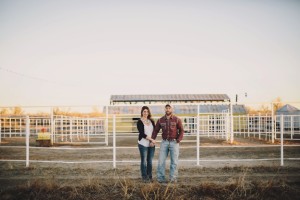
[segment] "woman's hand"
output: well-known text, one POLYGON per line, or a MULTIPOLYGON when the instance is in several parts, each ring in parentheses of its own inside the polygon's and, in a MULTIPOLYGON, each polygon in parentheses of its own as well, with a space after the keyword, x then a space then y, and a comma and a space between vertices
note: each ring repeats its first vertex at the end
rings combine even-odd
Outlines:
POLYGON ((150 142, 150 147, 154 147, 156 145, 152 142, 150 142))

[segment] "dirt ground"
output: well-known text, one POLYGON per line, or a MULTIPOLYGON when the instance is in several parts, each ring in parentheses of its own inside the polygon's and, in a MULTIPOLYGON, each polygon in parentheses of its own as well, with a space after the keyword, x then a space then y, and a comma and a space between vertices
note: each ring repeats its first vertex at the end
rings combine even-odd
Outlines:
MULTIPOLYGON (((275 146, 264 140, 259 140, 255 138, 235 138, 234 144, 230 144, 223 139, 209 138, 201 138, 200 157, 200 165, 198 166, 196 162, 196 142, 183 142, 180 147, 179 176, 177 186, 191 187, 213 185, 216 187, 235 185, 238 187, 250 188, 254 187, 255 183, 265 183, 269 186, 280 187, 283 191, 282 195, 288 192, 293 196, 284 196, 288 199, 294 199, 294 194, 299 194, 300 188, 300 143, 296 141, 285 142, 284 151, 284 166, 280 167, 280 146, 277 140, 275 146), (274 160, 261 160, 251 161, 246 159, 276 159, 274 160), (290 160, 290 158, 299 158, 296 160, 290 160), (243 159, 245 160, 239 161, 235 159, 243 159)), ((114 185, 123 183, 127 181, 137 184, 133 188, 142 187, 144 183, 140 181, 139 160, 139 152, 137 148, 135 137, 121 137, 117 138, 116 169, 113 169, 112 156, 112 149, 91 149, 99 147, 106 147, 105 145, 87 144, 89 145, 77 144, 57 144, 53 147, 34 148, 36 144, 33 137, 30 142, 31 146, 30 151, 30 168, 25 168, 25 162, 0 162, 0 199, 16 199, 14 192, 23 187, 32 188, 37 182, 41 183, 40 187, 49 184, 49 182, 57 184, 61 187, 81 187, 89 183, 102 183, 114 185), (60 161, 80 162, 82 163, 60 163, 60 161), (72 147, 71 150, 57 149, 57 147, 65 148, 72 147), (57 163, 48 163, 45 161, 57 161, 57 163), (95 161, 94 163, 86 163, 84 162, 95 161), (36 162, 37 160, 46 162, 36 162), (106 161, 101 163, 97 161, 106 161)), ((0 150, 0 160, 25 160, 25 156, 24 139, 16 139, 2 138, 0 150), (11 145, 20 147, 2 147, 11 145)), ((159 152, 158 143, 155 154, 153 170, 154 178, 156 173, 157 160, 159 152)), ((210 193, 211 199, 218 199, 219 196, 214 196, 210 193)), ((108 147, 112 146, 112 140, 110 137, 108 147)), ((169 159, 167 165, 166 175, 168 175, 169 159)), ((188 140, 193 140, 193 137, 188 137, 188 140)), ((137 199, 148 199, 143 197, 137 199)), ((153 184, 158 184, 155 180, 153 184)))

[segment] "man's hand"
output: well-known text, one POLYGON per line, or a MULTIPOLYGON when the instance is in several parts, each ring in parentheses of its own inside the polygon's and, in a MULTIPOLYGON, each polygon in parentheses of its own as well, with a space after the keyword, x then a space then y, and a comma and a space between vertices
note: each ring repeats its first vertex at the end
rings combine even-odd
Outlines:
POLYGON ((154 147, 156 145, 152 142, 150 142, 150 147, 154 147))

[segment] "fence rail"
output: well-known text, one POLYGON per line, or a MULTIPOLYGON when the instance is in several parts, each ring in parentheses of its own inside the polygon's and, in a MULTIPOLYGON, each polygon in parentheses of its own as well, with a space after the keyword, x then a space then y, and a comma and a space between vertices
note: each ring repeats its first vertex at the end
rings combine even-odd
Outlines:
MULTIPOLYGON (((55 116, 39 118, 26 116, 13 118, 1 117, 1 127, 0 142, 2 138, 21 137, 25 136, 26 160, 25 160, 27 168, 31 162, 82 163, 113 163, 113 168, 116 168, 117 163, 122 162, 139 162, 134 160, 117 160, 117 149, 129 149, 133 147, 117 147, 116 142, 117 137, 121 137, 127 133, 132 133, 137 132, 136 127, 136 122, 137 116, 110 115, 110 116, 99 118, 78 118, 63 116, 55 116), (112 146, 91 148, 92 149, 106 148, 108 150, 112 150, 112 160, 92 161, 62 161, 30 160, 29 150, 38 148, 30 146, 30 139, 35 138, 38 132, 42 128, 46 128, 51 134, 51 139, 57 143, 63 142, 78 143, 100 143, 108 145, 108 137, 113 137, 112 146)), ((187 136, 194 136, 197 140, 190 140, 195 142, 195 146, 185 147, 186 148, 196 148, 196 159, 189 159, 181 160, 181 162, 194 162, 198 165, 202 162, 215 162, 218 160, 223 160, 232 162, 241 161, 241 162, 255 160, 280 160, 280 165, 284 166, 284 156, 283 141, 288 138, 296 139, 295 136, 300 133, 297 128, 299 121, 299 116, 276 116, 272 118, 271 116, 234 116, 230 116, 229 112, 222 112, 224 113, 209 115, 199 115, 195 117, 185 116, 181 117, 187 136), (201 140, 200 137, 210 137, 226 139, 227 141, 232 140, 234 135, 256 135, 260 138, 270 139, 274 132, 276 137, 280 137, 280 158, 242 159, 217 159, 215 160, 201 159, 201 148, 217 148, 215 147, 200 147, 201 140), (272 119, 277 120, 273 124, 272 119), (272 124, 276 126, 269 128, 272 124), (230 126, 233 121, 233 127, 230 126)), ((61 148, 53 147, 48 150, 74 150, 79 148, 61 148)), ((19 162, 23 160, 14 160, 2 159, 0 162, 9 161, 19 162)), ((299 160, 299 158, 287 158, 290 160, 299 160)), ((235 148, 233 147, 221 147, 224 148, 235 148)), ((5 148, 5 146, 0 146, 0 148, 5 148)))
MULTIPOLYGON (((198 131, 201 136, 220 138, 233 141, 235 136, 252 137, 256 137, 274 142, 274 139, 280 139, 280 131, 283 126, 283 140, 300 140, 300 115, 283 115, 283 121, 280 116, 260 115, 242 115, 232 116, 232 121, 229 112, 215 114, 200 114, 197 116, 179 116, 181 117, 186 135, 196 135, 198 131)), ((98 138, 104 138, 107 145, 107 136, 112 133, 113 127, 112 120, 112 116, 93 118, 72 117, 59 115, 60 116, 38 117, 29 117, 29 124, 30 134, 36 136, 43 129, 51 133, 53 143, 66 142, 99 142, 98 138)), ((26 116, 10 117, 0 116, 0 143, 2 138, 10 137, 26 137, 26 116)), ((137 132, 136 126, 136 122, 139 117, 138 115, 116 115, 116 132, 125 134, 137 132)), ((153 119, 157 120, 158 116, 153 119)))

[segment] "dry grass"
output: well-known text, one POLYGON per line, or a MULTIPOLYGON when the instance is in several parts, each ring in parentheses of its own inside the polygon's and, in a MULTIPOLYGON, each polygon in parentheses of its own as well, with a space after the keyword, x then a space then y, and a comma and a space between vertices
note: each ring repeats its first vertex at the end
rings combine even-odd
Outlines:
POLYGON ((95 180, 90 177, 79 185, 75 186, 70 186, 57 183, 53 177, 45 181, 37 180, 15 187, 6 189, 0 192, 0 199, 4 200, 9 199, 64 199, 68 200, 79 199, 158 199, 156 200, 165 199, 163 200, 172 199, 288 199, 295 199, 299 196, 300 192, 283 181, 277 181, 273 180, 256 182, 247 182, 247 169, 236 179, 233 182, 224 184, 217 184, 209 182, 205 182, 194 185, 182 184, 168 184, 162 185, 155 182, 153 183, 142 183, 140 180, 124 178, 120 178, 115 180, 95 180))
POLYGON ((191 177, 181 178, 177 184, 160 184, 156 182, 150 183, 144 183, 137 177, 131 175, 138 173, 138 169, 135 170, 128 166, 121 169, 109 169, 99 173, 99 169, 96 169, 97 173, 91 170, 75 169, 46 168, 42 169, 34 167, 28 168, 21 170, 11 166, 12 169, 6 170, 6 173, 13 173, 16 169, 18 172, 16 176, 20 176, 29 173, 26 177, 27 182, 16 184, 0 189, 0 200, 13 199, 64 199, 68 200, 75 199, 170 199, 270 199, 297 199, 300 194, 300 181, 297 179, 290 180, 288 177, 293 174, 298 174, 299 168, 263 167, 265 166, 249 167, 227 167, 214 169, 206 168, 187 168, 180 170, 181 177, 185 174, 191 177), (53 174, 69 180, 64 181, 53 174), (70 178, 68 174, 75 174, 70 178), (37 177, 35 178, 27 179, 29 177, 37 177), (226 178, 221 177, 226 174, 226 178), (260 175, 265 175, 261 179, 260 175))

